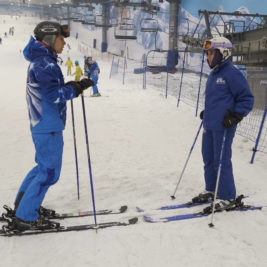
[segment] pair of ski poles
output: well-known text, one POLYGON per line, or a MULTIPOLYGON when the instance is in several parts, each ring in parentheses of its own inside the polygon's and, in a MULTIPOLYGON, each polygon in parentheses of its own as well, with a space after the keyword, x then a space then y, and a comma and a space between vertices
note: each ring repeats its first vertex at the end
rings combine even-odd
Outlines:
MULTIPOLYGON (((95 202, 94 191, 92 174, 92 170, 91 163, 89 147, 89 141, 88 137, 87 124, 85 107, 84 100, 84 96, 82 92, 81 97, 83 113, 84 126, 85 130, 86 145, 88 162, 91 191, 92 200, 93 208, 94 219, 95 225, 97 225, 96 214, 95 202)), ((79 182, 79 178, 78 159, 77 155, 76 136, 75 127, 74 114, 73 101, 71 98, 71 109, 72 117, 73 135, 74 143, 75 161, 76 167, 77 187, 77 192, 78 200, 80 199, 79 182)))
MULTIPOLYGON (((217 174, 216 187, 215 186, 214 200, 212 204, 212 212, 211 221, 209 225, 210 227, 214 227, 213 221, 215 208, 215 201, 217 197, 218 191, 218 187, 221 174, 222 159, 224 148, 227 131, 226 128, 224 131, 222 143, 220 153, 219 161, 219 165, 217 174)), ((203 122, 202 120, 198 130, 192 146, 189 153, 182 171, 175 188, 173 195, 171 195, 171 199, 175 199, 175 195, 176 193, 182 178, 187 165, 193 150, 198 137, 203 124, 203 122)))

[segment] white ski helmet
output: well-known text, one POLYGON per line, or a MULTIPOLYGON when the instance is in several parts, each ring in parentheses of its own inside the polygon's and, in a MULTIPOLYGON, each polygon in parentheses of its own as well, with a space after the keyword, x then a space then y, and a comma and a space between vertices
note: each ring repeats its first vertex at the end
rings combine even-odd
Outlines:
POLYGON ((204 42, 204 51, 207 51, 211 49, 218 49, 220 52, 222 56, 222 61, 223 61, 229 58, 231 55, 232 44, 230 40, 224 37, 220 36, 221 37, 215 37, 211 39, 204 42))

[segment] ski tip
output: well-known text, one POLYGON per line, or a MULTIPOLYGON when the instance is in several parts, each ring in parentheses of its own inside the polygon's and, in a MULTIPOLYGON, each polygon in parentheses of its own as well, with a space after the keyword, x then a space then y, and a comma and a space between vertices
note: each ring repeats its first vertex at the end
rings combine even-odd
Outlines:
POLYGON ((174 194, 173 196, 172 194, 171 199, 174 200, 175 198, 174 194))
POLYGON ((153 223, 154 222, 152 218, 149 216, 145 216, 147 215, 143 216, 143 219, 147 222, 153 223))
POLYGON ((136 210, 139 212, 144 212, 144 209, 140 208, 141 207, 136 206, 136 210))
POLYGON ((129 219, 129 224, 136 224, 138 221, 138 217, 134 217, 134 218, 129 219))
POLYGON ((120 210, 121 213, 123 213, 127 211, 128 207, 125 205, 126 206, 121 206, 119 210, 120 210))

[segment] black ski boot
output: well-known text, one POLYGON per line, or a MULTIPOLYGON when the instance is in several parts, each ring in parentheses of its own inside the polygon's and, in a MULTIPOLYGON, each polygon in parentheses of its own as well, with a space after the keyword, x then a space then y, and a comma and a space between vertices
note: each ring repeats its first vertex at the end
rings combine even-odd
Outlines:
MULTIPOLYGON (((244 202, 243 204, 242 200, 244 197, 245 196, 241 195, 236 198, 237 199, 223 200, 217 199, 214 208, 214 212, 228 211, 238 209, 236 208, 241 208, 244 206, 244 202)), ((207 214, 208 214, 212 213, 213 203, 209 206, 207 207, 202 211, 207 214)))
MULTIPOLYGON (((15 217, 16 209, 13 209, 6 205, 5 205, 2 207, 6 210, 5 214, 4 212, 0 218, 0 221, 7 221, 8 217, 9 218, 11 219, 15 217)), ((56 213, 55 210, 45 208, 45 207, 40 206, 39 211, 38 210, 39 215, 45 218, 51 218, 55 217, 56 213)))
POLYGON ((206 191, 205 189, 205 191, 201 193, 197 196, 193 198, 192 199, 192 203, 202 203, 209 202, 214 200, 214 193, 209 191, 206 191))
POLYGON ((43 218, 45 217, 40 216, 37 220, 33 221, 25 221, 18 218, 19 217, 15 217, 7 223, 9 224, 5 226, 4 226, 3 230, 7 232, 20 232, 32 230, 38 230, 55 229, 60 228, 60 224, 56 222, 51 221, 46 219, 43 218))
POLYGON ((48 209, 42 206, 40 206, 39 211, 40 216, 42 216, 46 218, 51 218, 55 217, 56 213, 56 211, 51 209, 48 209))

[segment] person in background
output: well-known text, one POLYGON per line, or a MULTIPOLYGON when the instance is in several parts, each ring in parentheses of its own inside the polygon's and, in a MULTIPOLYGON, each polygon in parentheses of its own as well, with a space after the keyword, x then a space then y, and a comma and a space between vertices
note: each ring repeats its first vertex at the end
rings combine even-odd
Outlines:
POLYGON ((77 59, 75 62, 76 69, 73 75, 75 75, 75 81, 80 81, 80 79, 83 74, 81 67, 80 68, 79 63, 77 59))
POLYGON ((236 199, 236 191, 231 160, 232 152, 232 144, 238 123, 252 110, 254 102, 254 98, 251 92, 248 84, 242 73, 235 67, 231 63, 231 52, 232 44, 226 37, 217 37, 206 41, 204 44, 204 50, 207 55, 207 62, 212 71, 209 76, 206 84, 205 97, 205 109, 200 113, 200 117, 203 121, 202 153, 204 165, 205 191, 201 193, 191 201, 195 202, 206 202, 213 201, 219 165, 219 160, 222 147, 223 138, 225 130, 227 130, 222 157, 222 161, 218 189, 217 199, 215 203, 215 211, 220 211, 235 208, 237 204, 236 199))
POLYGON ((88 59, 86 63, 87 67, 84 69, 87 69, 86 74, 87 72, 88 78, 89 78, 94 82, 93 91, 92 97, 97 97, 102 95, 100 94, 97 86, 98 78, 99 80, 100 69, 97 62, 93 60, 93 58, 92 57, 88 57, 88 59))
POLYGON ((89 79, 84 79, 79 82, 71 81, 65 84, 61 69, 57 62, 58 58, 58 54, 62 53, 65 43, 64 38, 69 37, 69 30, 68 25, 61 25, 56 22, 44 21, 35 26, 34 33, 35 38, 31 37, 23 52, 25 59, 30 62, 28 69, 26 89, 26 93, 32 138, 35 148, 35 160, 37 164, 26 176, 21 185, 16 196, 14 206, 14 215, 12 218, 12 222, 9 226, 19 231, 44 228, 49 228, 49 220, 45 219, 46 209, 41 206, 48 189, 58 181, 61 171, 63 148, 63 131, 65 127, 66 117, 66 101, 70 100, 79 96, 84 90, 93 85, 93 82, 89 79))
POLYGON ((73 63, 70 58, 69 56, 68 59, 65 64, 66 67, 67 65, 67 75, 71 75, 71 68, 73 67, 73 63))

